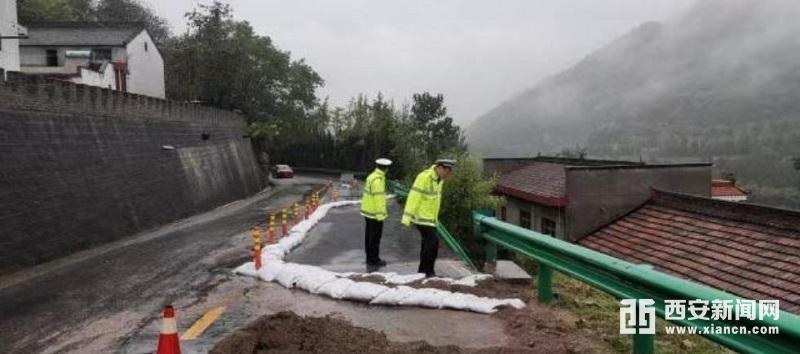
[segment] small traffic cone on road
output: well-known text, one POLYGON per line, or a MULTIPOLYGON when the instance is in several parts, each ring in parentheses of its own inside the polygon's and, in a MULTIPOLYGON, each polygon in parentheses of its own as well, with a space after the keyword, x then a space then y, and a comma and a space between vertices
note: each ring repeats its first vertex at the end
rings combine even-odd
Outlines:
POLYGON ((252 231, 253 247, 253 256, 255 269, 258 270, 261 268, 261 237, 258 225, 254 226, 252 231))
POLYGON ((288 219, 287 212, 286 208, 283 208, 281 212, 282 216, 281 225, 282 233, 281 237, 285 237, 288 236, 288 219))
POLYGON ((268 244, 273 244, 275 241, 275 214, 270 214, 269 220, 268 237, 268 244))
POLYGON ((157 350, 156 354, 181 354, 179 339, 177 331, 177 327, 174 310, 172 306, 166 306, 164 309, 162 323, 162 329, 159 338, 157 350))

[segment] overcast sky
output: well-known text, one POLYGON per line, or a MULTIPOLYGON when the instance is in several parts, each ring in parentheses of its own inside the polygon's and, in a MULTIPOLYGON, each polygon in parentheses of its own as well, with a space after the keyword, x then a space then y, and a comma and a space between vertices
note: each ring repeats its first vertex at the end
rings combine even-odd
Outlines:
MULTIPOLYGON (((320 96, 328 96, 334 105, 343 105, 359 92, 373 96, 379 91, 398 104, 409 101, 412 93, 424 91, 443 93, 451 116, 464 126, 488 110, 544 78, 570 66, 591 52, 643 22, 670 20, 691 5, 694 0, 482 0, 230 0, 236 18, 249 21, 257 33, 270 36, 280 49, 291 51, 294 58, 304 58, 327 81, 320 96)), ((175 34, 185 31, 184 14, 198 4, 212 1, 182 0, 143 0, 150 3, 159 15, 168 19, 175 34)))

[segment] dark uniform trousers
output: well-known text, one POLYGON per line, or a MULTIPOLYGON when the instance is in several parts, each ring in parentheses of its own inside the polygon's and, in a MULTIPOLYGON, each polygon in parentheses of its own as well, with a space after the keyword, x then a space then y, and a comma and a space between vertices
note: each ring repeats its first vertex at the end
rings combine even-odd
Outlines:
POLYGON ((377 264, 380 260, 379 254, 380 246, 380 242, 382 237, 383 225, 383 221, 379 221, 374 219, 365 217, 366 222, 365 233, 365 242, 366 260, 367 264, 377 264))
POLYGON ((418 272, 426 274, 426 276, 430 276, 435 275, 434 266, 435 268, 435 262, 438 256, 438 238, 436 228, 431 226, 416 225, 422 237, 420 256, 420 262, 418 272))

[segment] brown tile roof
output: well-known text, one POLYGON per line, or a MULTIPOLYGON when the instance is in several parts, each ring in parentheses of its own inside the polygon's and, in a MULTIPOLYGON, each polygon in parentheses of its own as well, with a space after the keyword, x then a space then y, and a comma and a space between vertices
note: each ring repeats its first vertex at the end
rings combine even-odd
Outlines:
POLYGON ((747 196, 747 191, 740 187, 736 185, 734 181, 724 180, 712 180, 711 185, 711 197, 734 197, 747 196))
POLYGON ((781 309, 800 314, 800 212, 670 193, 654 191, 653 198, 638 209, 591 234, 579 242, 583 246, 632 262, 650 264, 660 270, 714 287, 746 298, 759 299, 777 299, 781 301, 781 309))
POLYGON ((567 204, 565 189, 565 182, 566 178, 565 165, 552 163, 538 162, 532 164, 510 172, 500 176, 495 187, 496 192, 516 197, 525 200, 537 203, 554 206, 563 206, 567 204))

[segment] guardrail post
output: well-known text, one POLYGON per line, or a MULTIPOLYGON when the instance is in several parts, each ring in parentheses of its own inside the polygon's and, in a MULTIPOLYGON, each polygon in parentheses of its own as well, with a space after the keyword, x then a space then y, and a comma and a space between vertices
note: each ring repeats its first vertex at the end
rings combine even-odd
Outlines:
POLYGON ((496 269, 497 247, 495 243, 487 241, 485 249, 485 257, 484 272, 492 274, 494 273, 496 269))
POLYGON ((635 333, 633 339, 633 350, 634 354, 654 354, 654 341, 655 335, 651 334, 643 334, 635 333))
POLYGON ((540 303, 548 303, 553 300, 552 279, 553 269, 549 266, 541 262, 538 263, 537 284, 537 289, 538 299, 540 303))
MULTIPOLYGON (((485 249, 485 261, 483 265, 483 272, 493 274, 496 269, 497 245, 487 239, 485 249)), ((473 211, 473 234, 478 239, 482 238, 482 227, 478 218, 475 217, 478 215, 489 216, 493 216, 493 211, 488 209, 478 209, 473 211)))

